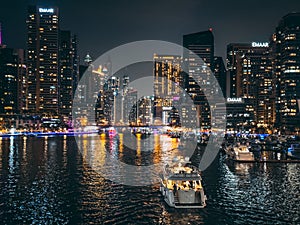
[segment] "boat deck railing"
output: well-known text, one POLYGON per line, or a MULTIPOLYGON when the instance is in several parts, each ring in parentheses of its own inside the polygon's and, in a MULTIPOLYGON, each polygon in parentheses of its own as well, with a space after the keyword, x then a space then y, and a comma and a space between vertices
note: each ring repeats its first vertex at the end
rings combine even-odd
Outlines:
POLYGON ((201 180, 201 176, 197 173, 172 173, 174 174, 169 174, 167 177, 167 179, 172 180, 201 180))

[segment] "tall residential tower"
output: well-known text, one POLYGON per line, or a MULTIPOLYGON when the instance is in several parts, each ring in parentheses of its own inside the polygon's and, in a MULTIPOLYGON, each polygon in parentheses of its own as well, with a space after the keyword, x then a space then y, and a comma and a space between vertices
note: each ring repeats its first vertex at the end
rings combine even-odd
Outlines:
POLYGON ((189 74, 184 78, 185 88, 193 100, 197 108, 198 119, 197 123, 202 129, 206 130, 211 128, 211 116, 210 107, 206 97, 204 93, 212 88, 210 76, 214 70, 214 37, 211 28, 210 30, 191 34, 183 35, 183 46, 188 50, 184 50, 183 56, 185 64, 183 69, 189 74))
POLYGON ((58 9, 54 7, 49 8, 45 8, 34 6, 28 6, 27 29, 28 34, 27 39, 27 54, 28 76, 28 109, 33 113, 44 113, 57 114, 59 110, 58 100, 59 102, 59 83, 58 85, 59 76, 58 65, 59 61, 58 57, 59 53, 59 18, 58 9))
POLYGON ((299 109, 300 89, 300 13, 292 13, 283 17, 278 26, 272 38, 272 50, 274 66, 273 66, 276 79, 276 126, 284 130, 294 131, 300 128, 300 116, 299 109))

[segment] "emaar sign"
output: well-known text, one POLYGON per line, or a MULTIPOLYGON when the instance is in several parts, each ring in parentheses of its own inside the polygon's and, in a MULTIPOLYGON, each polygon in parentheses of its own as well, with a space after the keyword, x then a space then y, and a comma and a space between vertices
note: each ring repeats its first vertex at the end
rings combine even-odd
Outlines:
POLYGON ((269 47, 269 43, 267 42, 252 42, 252 47, 269 47))
POLYGON ((39 8, 39 12, 42 13, 54 13, 54 9, 52 8, 39 8))
POLYGON ((227 98, 227 102, 230 103, 243 103, 243 99, 241 98, 227 98))

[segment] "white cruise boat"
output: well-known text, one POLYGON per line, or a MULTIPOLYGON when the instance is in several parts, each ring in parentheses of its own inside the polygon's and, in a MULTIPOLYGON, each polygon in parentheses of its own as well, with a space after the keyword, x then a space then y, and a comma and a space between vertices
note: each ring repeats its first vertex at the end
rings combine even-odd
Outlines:
POLYGON ((181 159, 173 161, 170 165, 165 166, 163 174, 161 176, 161 185, 160 189, 163 195, 166 202, 170 207, 181 208, 204 208, 206 205, 206 198, 203 187, 202 187, 200 171, 196 167, 192 166, 187 157, 185 160, 181 159))
POLYGON ((248 145, 246 145, 238 143, 235 145, 231 145, 226 147, 225 151, 229 159, 239 162, 251 162, 255 161, 255 159, 253 153, 249 151, 250 146, 248 145))

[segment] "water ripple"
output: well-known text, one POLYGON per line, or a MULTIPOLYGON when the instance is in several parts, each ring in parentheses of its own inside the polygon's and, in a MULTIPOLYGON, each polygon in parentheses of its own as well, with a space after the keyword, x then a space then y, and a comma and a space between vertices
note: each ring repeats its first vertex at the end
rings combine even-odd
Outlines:
MULTIPOLYGON (((221 155, 203 174, 203 183, 208 199, 206 208, 200 210, 192 209, 175 209, 167 207, 159 192, 159 184, 146 187, 131 187, 117 184, 107 180, 99 174, 95 172, 85 160, 85 155, 80 153, 73 137, 60 137, 38 138, 31 137, 25 140, 21 138, 2 139, 0 149, 0 214, 1 224, 192 224, 300 224, 300 164, 238 164, 228 163, 221 155)), ((180 152, 176 147, 177 143, 163 137, 152 152, 139 153, 135 150, 130 150, 123 146, 121 152, 118 140, 104 140, 104 153, 119 157, 123 162, 142 165, 148 165, 161 160, 169 159, 180 152)), ((196 153, 193 158, 193 162, 198 163, 201 157, 201 153, 196 153)))

